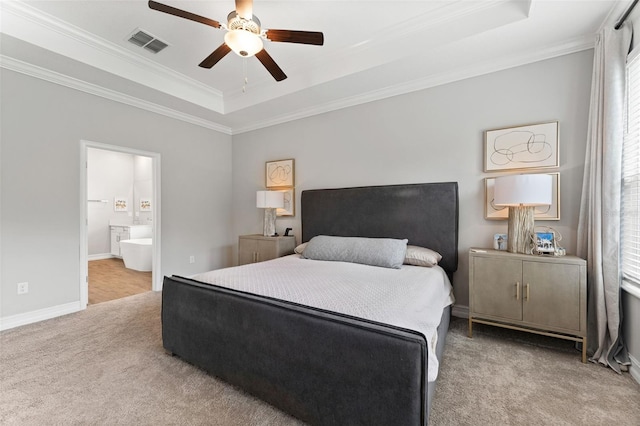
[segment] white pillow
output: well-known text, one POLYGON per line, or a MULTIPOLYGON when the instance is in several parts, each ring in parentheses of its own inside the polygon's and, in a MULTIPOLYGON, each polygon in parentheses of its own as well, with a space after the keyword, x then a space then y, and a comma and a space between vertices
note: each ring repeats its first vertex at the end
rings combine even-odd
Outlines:
POLYGON ((397 269, 401 267, 405 257, 406 249, 408 240, 404 239, 349 237, 341 237, 320 235, 312 238, 304 249, 302 255, 304 258, 316 260, 349 262, 397 269))
POLYGON ((416 246, 411 245, 407 245, 407 248, 404 261, 404 264, 419 266, 423 266, 430 267, 437 265, 440 260, 441 260, 442 256, 437 252, 427 248, 416 246))
POLYGON ((309 243, 303 243, 295 247, 294 252, 297 254, 302 254, 302 253, 307 245, 309 243))

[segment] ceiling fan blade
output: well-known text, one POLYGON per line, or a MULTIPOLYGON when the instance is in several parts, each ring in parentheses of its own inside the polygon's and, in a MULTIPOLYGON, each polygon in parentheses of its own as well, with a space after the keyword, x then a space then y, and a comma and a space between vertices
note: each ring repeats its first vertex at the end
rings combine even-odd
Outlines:
POLYGON ((285 30, 271 29, 266 31, 266 38, 274 42, 284 42, 305 44, 318 45, 323 45, 324 37, 322 32, 301 31, 289 30, 285 30))
POLYGON ((264 48, 255 55, 258 59, 274 78, 277 81, 281 81, 287 78, 286 74, 282 70, 275 62, 272 58, 266 51, 264 48))
POLYGON ((251 20, 253 15, 252 10, 253 0, 235 0, 236 9, 236 13, 242 18, 249 20, 251 20))
POLYGON ((151 9, 155 10, 176 16, 211 26, 215 28, 220 28, 221 24, 217 21, 179 9, 150 0, 148 4, 151 9))
POLYGON ((198 65, 201 67, 206 68, 211 68, 219 61, 231 51, 231 48, 227 44, 223 43, 198 65))

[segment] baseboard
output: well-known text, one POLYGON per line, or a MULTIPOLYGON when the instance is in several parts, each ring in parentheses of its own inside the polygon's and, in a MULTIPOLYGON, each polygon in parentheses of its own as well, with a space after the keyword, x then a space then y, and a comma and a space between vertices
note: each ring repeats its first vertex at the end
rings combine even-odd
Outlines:
POLYGON ((460 305, 454 305, 452 310, 452 314, 454 317, 465 318, 465 319, 469 317, 469 310, 468 306, 460 305))
POLYGON ((52 307, 1 318, 0 319, 0 331, 6 330, 20 326, 29 324, 41 321, 76 312, 82 310, 80 302, 78 301, 52 307))
POLYGON ((109 259, 116 257, 109 253, 104 253, 100 254, 88 255, 88 261, 109 259))
POLYGON ((629 371, 631 375, 639 385, 640 383, 640 361, 633 357, 633 356, 629 355, 630 361, 631 361, 631 365, 629 371))

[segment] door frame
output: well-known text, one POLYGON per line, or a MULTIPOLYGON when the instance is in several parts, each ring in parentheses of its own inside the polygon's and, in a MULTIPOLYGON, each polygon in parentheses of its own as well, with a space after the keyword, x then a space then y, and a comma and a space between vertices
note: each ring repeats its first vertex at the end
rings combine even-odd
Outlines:
POLYGON ((148 157, 152 158, 152 190, 153 196, 152 223, 152 234, 153 238, 152 251, 152 291, 162 291, 161 246, 161 157, 160 153, 139 150, 131 148, 84 140, 80 140, 80 146, 80 254, 80 268, 79 281, 80 309, 86 309, 88 302, 88 199, 87 168, 88 148, 92 148, 148 157))

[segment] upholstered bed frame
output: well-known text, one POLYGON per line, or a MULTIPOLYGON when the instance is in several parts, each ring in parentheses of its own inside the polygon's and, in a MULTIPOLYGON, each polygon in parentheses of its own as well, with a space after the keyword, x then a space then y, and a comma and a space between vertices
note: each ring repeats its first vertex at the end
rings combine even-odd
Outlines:
MULTIPOLYGON (((166 350, 308 423, 316 425, 427 425, 434 384, 427 382, 427 349, 424 336, 416 332, 266 297, 240 292, 175 276, 164 279, 162 314, 163 344, 166 350)), ((457 268, 458 201, 457 182, 302 191, 302 241, 307 241, 316 235, 409 238, 409 244, 432 248, 444 256, 440 263, 450 277, 457 268)), ((448 308, 443 313, 439 328, 438 355, 442 353, 450 312, 448 308)))

